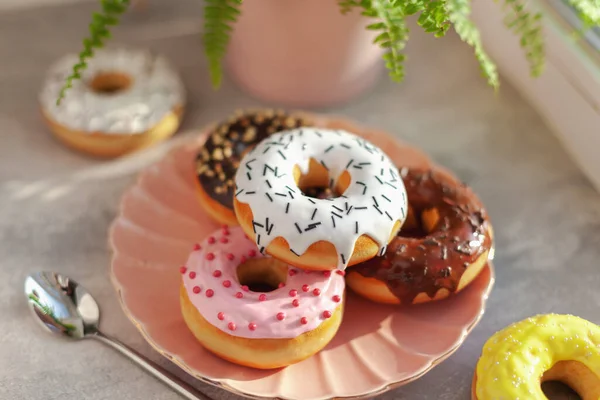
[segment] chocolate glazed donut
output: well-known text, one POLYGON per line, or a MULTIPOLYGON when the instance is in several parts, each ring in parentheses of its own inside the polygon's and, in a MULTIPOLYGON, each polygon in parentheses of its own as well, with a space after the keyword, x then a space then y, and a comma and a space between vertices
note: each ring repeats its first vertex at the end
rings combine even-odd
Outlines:
POLYGON ((236 226, 237 222, 233 209, 234 177, 243 155, 259 142, 270 135, 279 131, 312 125, 307 116, 299 113, 288 113, 277 110, 258 110, 243 112, 239 111, 226 122, 218 125, 209 133, 205 143, 198 153, 196 159, 196 171, 200 202, 211 216, 218 222, 236 226))
POLYGON ((402 168, 401 175, 406 187, 409 206, 409 215, 398 235, 389 245, 385 256, 372 259, 349 270, 347 284, 358 293, 374 301, 385 303, 407 304, 423 302, 443 298, 462 289, 474 279, 492 256, 492 229, 486 212, 476 195, 464 184, 460 183, 448 174, 439 170, 422 170, 402 168), (385 285, 390 292, 374 295, 376 288, 368 288, 370 281, 363 278, 373 278, 385 285))

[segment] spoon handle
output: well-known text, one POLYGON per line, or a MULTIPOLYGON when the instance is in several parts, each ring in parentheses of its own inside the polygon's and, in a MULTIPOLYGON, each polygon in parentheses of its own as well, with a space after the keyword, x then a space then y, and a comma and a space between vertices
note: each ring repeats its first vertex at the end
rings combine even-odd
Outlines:
POLYGON ((99 332, 90 336, 108 345, 122 354, 164 383, 188 400, 211 400, 211 398, 201 393, 196 389, 182 380, 178 377, 172 374, 118 340, 99 332))

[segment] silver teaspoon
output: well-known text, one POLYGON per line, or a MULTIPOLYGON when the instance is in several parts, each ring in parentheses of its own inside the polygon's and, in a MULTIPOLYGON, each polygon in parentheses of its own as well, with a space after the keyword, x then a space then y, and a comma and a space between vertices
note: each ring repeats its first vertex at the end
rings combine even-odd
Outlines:
POLYGON ((96 339, 118 351, 143 368, 148 372, 186 398, 192 400, 210 400, 210 398, 200 393, 195 389, 177 377, 171 374, 143 356, 119 341, 104 334, 98 329, 100 313, 99 306, 86 289, 67 277, 54 272, 38 272, 28 276, 25 281, 25 294, 33 314, 46 330, 58 335, 76 340, 90 338, 96 339))

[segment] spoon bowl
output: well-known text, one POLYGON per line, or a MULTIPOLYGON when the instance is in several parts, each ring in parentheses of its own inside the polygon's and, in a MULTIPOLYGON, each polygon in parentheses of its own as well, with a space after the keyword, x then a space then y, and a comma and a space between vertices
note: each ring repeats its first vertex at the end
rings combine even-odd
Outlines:
POLYGON ((37 272, 28 276, 25 280, 24 290, 26 298, 35 320, 39 322, 44 329, 56 335, 72 339, 94 338, 108 345, 124 355, 180 394, 185 398, 192 400, 211 400, 194 388, 119 341, 106 335, 99 330, 100 309, 96 301, 86 289, 70 278, 54 272, 37 272))

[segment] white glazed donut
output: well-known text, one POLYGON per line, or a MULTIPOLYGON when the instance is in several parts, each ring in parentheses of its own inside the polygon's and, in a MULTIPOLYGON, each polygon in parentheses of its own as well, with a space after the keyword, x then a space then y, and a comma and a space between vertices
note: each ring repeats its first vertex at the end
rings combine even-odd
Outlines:
POLYGON ((341 321, 345 285, 342 270, 335 274, 329 271, 308 273, 288 266, 274 259, 260 256, 253 241, 247 238, 240 227, 224 227, 205 240, 192 251, 185 266, 180 269, 182 275, 181 302, 183 315, 188 326, 200 342, 209 350, 225 359, 244 365, 261 368, 273 368, 288 365, 310 356, 324 347, 335 334, 341 321), (269 284, 276 289, 269 292, 254 292, 252 284, 269 284))
POLYGON ((407 201, 404 185, 395 166, 382 150, 363 139, 344 131, 312 128, 303 128, 277 133, 262 141, 242 159, 236 175, 235 211, 241 226, 256 242, 260 250, 297 267, 316 270, 341 269, 385 253, 386 246, 395 235, 406 217, 407 201), (318 199, 305 196, 300 189, 317 185, 330 186, 340 196, 332 199, 318 199))
POLYGON ((89 153, 101 156, 115 156, 143 147, 172 135, 178 127, 185 101, 185 94, 183 85, 178 75, 165 58, 143 50, 120 49, 100 49, 90 60, 80 79, 73 82, 73 86, 66 93, 60 104, 56 104, 60 92, 74 65, 79 62, 79 57, 74 54, 66 55, 50 67, 39 98, 42 111, 52 131, 70 146, 89 153))

